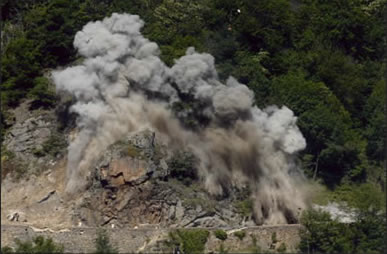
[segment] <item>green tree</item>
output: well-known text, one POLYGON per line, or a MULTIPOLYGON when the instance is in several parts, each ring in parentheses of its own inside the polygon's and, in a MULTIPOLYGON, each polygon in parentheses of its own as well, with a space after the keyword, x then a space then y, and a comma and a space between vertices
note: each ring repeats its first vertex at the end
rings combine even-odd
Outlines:
POLYGON ((235 77, 240 82, 247 85, 253 92, 254 90, 256 104, 259 106, 263 106, 267 103, 267 99, 269 95, 270 90, 270 83, 266 75, 269 72, 262 66, 261 62, 265 59, 269 57, 267 52, 263 51, 253 54, 247 51, 237 51, 233 60, 235 66, 231 72, 231 75, 235 77))
POLYGON ((33 79, 39 72, 41 67, 39 63, 40 53, 36 47, 35 42, 23 36, 20 37, 9 42, 2 55, 1 62, 2 67, 1 70, 3 83, 2 84, 2 105, 15 105, 22 96, 25 96, 29 89, 33 88, 33 79))
POLYGON ((367 153, 371 159, 379 161, 383 161, 385 154, 385 141, 383 138, 385 135, 387 129, 385 117, 385 110, 386 94, 385 81, 381 79, 374 87, 372 93, 367 100, 367 103, 364 110, 364 115, 368 123, 365 132, 365 134, 368 140, 367 153))
POLYGON ((197 179, 196 165, 197 161, 197 160, 192 153, 185 151, 180 151, 175 154, 174 154, 167 163, 169 165, 171 178, 172 177, 177 178, 178 180, 183 182, 186 186, 191 184, 193 180, 197 179))
POLYGON ((385 2, 380 4, 379 8, 373 9, 372 14, 367 10, 366 5, 370 4, 370 1, 354 0, 336 0, 332 1, 316 0, 302 0, 296 14, 300 31, 305 31, 305 34, 299 34, 299 38, 303 36, 307 33, 316 35, 315 41, 323 44, 330 48, 338 48, 348 55, 351 55, 358 59, 363 59, 367 58, 376 59, 381 59, 382 53, 385 46, 383 27, 383 15, 386 7, 385 2))
POLYGON ((198 253, 202 253, 204 252, 204 248, 207 241, 209 235, 209 231, 201 229, 183 229, 181 230, 177 230, 174 232, 170 232, 169 237, 172 243, 172 245, 181 245, 182 247, 182 251, 186 254, 198 253))
POLYGON ((30 98, 34 99, 33 107, 37 107, 42 106, 47 107, 51 107, 55 105, 56 97, 53 85, 51 84, 50 83, 48 79, 44 77, 39 77, 34 79, 34 86, 30 91, 28 95, 30 98))
POLYGON ((351 241, 353 234, 349 225, 340 223, 336 220, 332 220, 327 212, 322 212, 311 210, 309 210, 302 215, 301 222, 305 228, 300 234, 301 238, 299 247, 302 253, 307 253, 305 252, 314 253, 354 253, 354 247, 351 241))
POLYGON ((214 231, 214 235, 217 236, 215 237, 223 241, 227 239, 227 234, 224 230, 220 229, 218 229, 214 231))
POLYGON ((333 93, 326 87, 324 83, 307 80, 303 72, 290 72, 280 77, 273 79, 271 88, 272 100, 273 104, 289 106, 299 118, 297 123, 306 139, 308 145, 304 154, 308 154, 313 157, 314 165, 307 173, 311 176, 317 171, 317 175, 323 178, 326 184, 333 186, 339 183, 344 176, 354 179, 364 179, 365 169, 367 165, 367 159, 365 155, 366 142, 361 135, 352 125, 352 120, 348 112, 333 93))
POLYGON ((233 23, 235 24, 234 28, 240 33, 240 41, 252 51, 258 51, 262 48, 270 52, 275 52, 287 47, 291 36, 293 17, 290 7, 289 1, 284 0, 274 1, 267 1, 269 0, 259 1, 250 0, 248 1, 236 1, 235 8, 234 10, 239 9, 240 13, 233 23))
POLYGON ((339 51, 334 50, 330 51, 321 51, 321 52, 318 58, 316 74, 322 82, 327 85, 339 99, 347 110, 355 117, 357 116, 357 112, 361 112, 363 105, 370 89, 364 77, 363 70, 363 65, 355 63, 354 59, 350 56, 346 55, 339 51))

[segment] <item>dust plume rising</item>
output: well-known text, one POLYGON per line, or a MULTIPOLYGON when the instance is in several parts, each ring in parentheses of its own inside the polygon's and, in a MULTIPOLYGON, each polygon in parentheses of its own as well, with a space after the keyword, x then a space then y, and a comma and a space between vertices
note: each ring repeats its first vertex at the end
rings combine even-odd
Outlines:
POLYGON ((259 224, 271 224, 288 223, 296 220, 299 209, 305 208, 304 181, 295 164, 295 155, 307 145, 296 124, 297 119, 291 110, 284 106, 280 108, 276 106, 260 109, 254 105, 254 93, 247 87, 230 76, 224 84, 219 80, 214 59, 210 54, 196 52, 194 48, 188 48, 185 55, 175 61, 174 65, 170 68, 163 63, 159 57, 160 51, 158 45, 143 37, 140 31, 144 24, 138 15, 120 14, 115 13, 110 17, 86 24, 75 36, 74 46, 84 59, 82 64, 53 72, 53 78, 58 91, 69 91, 77 101, 70 109, 78 115, 77 124, 79 132, 68 148, 67 192, 74 193, 87 187, 89 175, 98 158, 109 146, 130 133, 145 129, 151 129, 166 143, 169 149, 182 149, 191 151, 198 159, 198 174, 208 192, 213 195, 221 195, 230 191, 231 187, 238 187, 246 186, 250 188, 254 202, 255 221, 259 224), (188 109, 177 112, 172 107, 187 100, 197 106, 196 110, 188 109), (181 121, 190 116, 195 117, 200 124, 194 128, 185 128, 181 121))

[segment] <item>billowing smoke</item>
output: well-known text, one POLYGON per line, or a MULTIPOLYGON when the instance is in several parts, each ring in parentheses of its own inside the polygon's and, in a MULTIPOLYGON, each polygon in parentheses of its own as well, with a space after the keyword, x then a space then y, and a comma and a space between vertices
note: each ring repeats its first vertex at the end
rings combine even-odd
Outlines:
POLYGON ((68 91, 77 99, 71 110, 78 114, 77 125, 79 132, 68 148, 68 175, 67 192, 75 192, 86 187, 91 170, 99 157, 109 146, 130 133, 144 129, 152 129, 156 134, 170 149, 189 150, 198 158, 198 174, 209 193, 219 195, 226 193, 233 187, 249 186, 253 197, 256 222, 272 224, 289 222, 296 218, 298 210, 304 208, 303 180, 298 171, 294 159, 296 153, 305 148, 306 143, 296 124, 296 118, 291 110, 284 106, 280 108, 273 106, 261 110, 254 105, 254 93, 231 76, 224 85, 218 77, 213 58, 210 54, 198 53, 192 48, 188 48, 185 55, 178 59, 170 69, 160 59, 158 45, 143 37, 140 31, 144 23, 137 15, 115 14, 101 21, 91 22, 75 35, 74 45, 84 60, 82 64, 53 72, 53 78, 58 90, 68 91), (190 129, 183 127, 181 120, 186 112, 175 113, 170 109, 177 103, 183 102, 188 98, 200 106, 193 114, 199 119, 206 119, 205 123, 190 129))

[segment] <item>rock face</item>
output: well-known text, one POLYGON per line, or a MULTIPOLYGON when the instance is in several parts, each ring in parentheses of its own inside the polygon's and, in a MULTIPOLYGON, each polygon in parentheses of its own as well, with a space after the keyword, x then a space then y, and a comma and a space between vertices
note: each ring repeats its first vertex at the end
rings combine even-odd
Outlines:
POLYGON ((10 130, 8 134, 5 139, 5 143, 8 149, 9 150, 15 152, 19 156, 31 155, 33 150, 41 148, 42 144, 50 137, 52 126, 50 122, 46 121, 42 115, 38 115, 40 116, 31 117, 24 121, 16 123, 10 130))
MULTIPOLYGON (((152 131, 147 130, 127 136, 107 149, 95 166, 91 187, 77 197, 77 201, 70 204, 60 203, 64 194, 58 186, 64 185, 65 177, 65 157, 58 163, 59 159, 48 154, 53 149, 58 148, 55 142, 46 154, 37 153, 47 146, 47 142, 51 142, 53 135, 60 135, 60 139, 67 140, 71 138, 69 133, 76 134, 76 129, 65 133, 58 132, 58 120, 54 110, 47 110, 29 111, 27 102, 15 110, 15 124, 9 129, 4 142, 7 150, 14 154, 14 160, 25 161, 24 167, 28 170, 23 174, 30 175, 32 171, 39 175, 39 169, 47 169, 50 173, 43 177, 39 177, 39 183, 42 187, 31 185, 39 195, 39 199, 28 207, 20 210, 12 205, 9 209, 19 212, 9 214, 9 222, 21 221, 24 217, 23 212, 30 212, 26 216, 29 222, 34 223, 30 210, 39 211, 44 207, 55 207, 56 211, 61 211, 71 217, 71 225, 97 226, 132 227, 151 224, 163 227, 235 227, 256 225, 250 216, 243 216, 238 210, 235 205, 238 200, 235 195, 219 198, 211 197, 197 180, 186 183, 173 176, 170 171, 169 151, 152 131), (62 171, 57 173, 59 163, 62 171), (61 177, 51 177, 51 175, 60 175, 61 177)), ((66 145, 60 150, 64 156, 66 152, 66 145)), ((22 204, 23 200, 19 201, 11 204, 22 204)), ((23 182, 28 185, 33 179, 23 182)), ((44 220, 36 219, 39 223, 44 220)), ((53 215, 52 211, 46 211, 53 215)))
POLYGON ((111 146, 109 150, 102 157, 96 167, 98 177, 103 185, 109 187, 118 187, 126 185, 139 185, 150 179, 153 174, 157 171, 159 176, 167 175, 166 168, 164 160, 161 161, 156 157, 155 134, 149 131, 135 134, 111 146))
POLYGON ((30 110, 31 101, 25 101, 17 108, 11 112, 14 117, 12 126, 6 132, 3 143, 5 150, 3 150, 5 156, 2 156, 2 165, 6 172, 18 171, 24 174, 28 172, 36 174, 50 168, 55 164, 58 159, 56 156, 65 154, 66 140, 65 134, 58 131, 58 126, 54 109, 46 110, 42 109, 36 110, 30 110), (57 149, 58 153, 55 152, 57 149))
POLYGON ((127 157, 125 158, 119 158, 111 160, 108 167, 99 169, 101 170, 102 181, 106 180, 110 182, 111 186, 117 187, 123 185, 128 184, 132 184, 137 185, 142 183, 149 179, 149 174, 153 173, 152 169, 147 164, 144 160, 140 160, 136 158, 127 157))
POLYGON ((146 224, 154 224, 164 227, 223 227, 255 225, 251 217, 247 219, 237 212, 231 197, 221 200, 216 200, 208 195, 198 182, 186 185, 171 176, 168 168, 166 152, 153 133, 149 131, 145 131, 127 137, 111 146, 96 165, 94 183, 85 198, 80 211, 76 213, 74 220, 75 225, 80 222, 84 225, 97 226, 113 224, 117 227, 129 226, 133 227, 146 224))

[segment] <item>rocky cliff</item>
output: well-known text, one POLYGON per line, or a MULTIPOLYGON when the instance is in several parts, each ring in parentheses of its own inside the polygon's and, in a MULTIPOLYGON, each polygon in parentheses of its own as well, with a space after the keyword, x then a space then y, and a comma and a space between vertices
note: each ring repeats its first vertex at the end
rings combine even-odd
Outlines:
POLYGON ((48 236, 65 245, 67 252, 92 252, 97 227, 107 228, 112 239, 121 252, 149 252, 172 251, 172 247, 168 245, 169 233, 179 229, 204 228, 210 232, 205 248, 206 252, 218 252, 221 248, 231 251, 251 250, 256 245, 266 250, 277 250, 282 242, 287 246, 287 250, 295 250, 299 238, 298 234, 299 226, 257 227, 254 221, 248 190, 235 189, 221 196, 214 197, 208 194, 197 178, 194 159, 184 151, 171 152, 151 130, 145 130, 129 135, 109 147, 100 157, 94 166, 87 189, 70 196, 65 193, 67 158, 67 145, 77 131, 70 122, 62 121, 64 104, 59 103, 56 109, 47 109, 31 110, 29 106, 30 101, 26 101, 13 111, 14 118, 12 126, 7 131, 3 145, 3 154, 2 158, 3 174, 1 190, 2 245, 14 246, 13 238, 27 240, 39 235, 48 236), (225 242, 216 238, 213 232, 221 227, 229 235, 225 242), (240 239, 234 233, 242 229, 246 238, 240 239), (271 238, 275 231, 279 240, 274 243, 271 238))
POLYGON ((155 224, 165 227, 205 227, 250 226, 254 225, 246 193, 239 190, 217 198, 210 196, 196 179, 191 165, 189 160, 180 154, 171 154, 154 133, 148 130, 133 134, 112 145, 99 159, 91 176, 90 185, 87 190, 70 198, 65 196, 64 187, 66 180, 66 147, 68 142, 77 131, 70 126, 60 125, 58 108, 64 106, 60 104, 56 110, 30 110, 28 100, 14 111, 14 123, 7 132, 4 143, 2 161, 4 177, 2 187, 2 218, 4 223, 25 223, 41 227, 57 225, 73 226, 78 224, 89 226, 103 226, 114 224, 118 227, 155 224), (185 179, 184 174, 191 174, 185 179))

